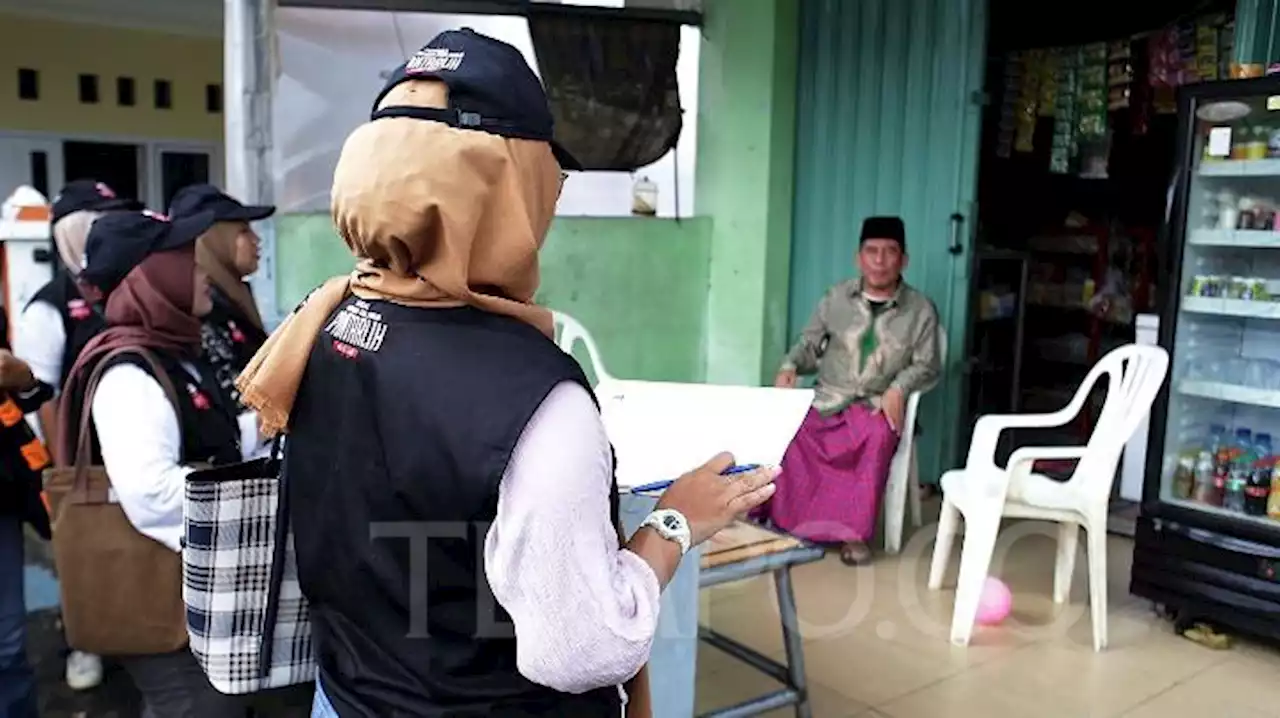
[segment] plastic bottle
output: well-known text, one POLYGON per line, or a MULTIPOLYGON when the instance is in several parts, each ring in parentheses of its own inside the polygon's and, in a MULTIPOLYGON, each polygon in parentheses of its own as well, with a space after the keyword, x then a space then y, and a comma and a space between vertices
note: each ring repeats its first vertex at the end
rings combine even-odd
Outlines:
MULTIPOLYGON (((1220 499, 1215 499, 1218 493, 1215 461, 1212 454, 1208 451, 1201 451, 1195 467, 1193 499, 1198 502, 1214 504, 1219 503, 1220 499)), ((1277 477, 1277 483, 1280 484, 1280 477, 1277 477)))
MULTIPOLYGON (((1179 457, 1173 477, 1171 488, 1172 496, 1177 499, 1186 500, 1191 499, 1194 494, 1194 489, 1196 482, 1197 461, 1198 455, 1194 453, 1185 453, 1179 457)), ((1210 472, 1212 467, 1210 463, 1210 472)))
POLYGON ((1261 517, 1267 515, 1268 507, 1271 491, 1272 477, 1276 461, 1272 451, 1272 443, 1270 434, 1258 432, 1255 436, 1255 450, 1257 458, 1244 490, 1244 511, 1247 515, 1261 517))
POLYGON ((1268 433, 1259 432, 1254 437, 1254 441, 1256 458, 1260 460, 1271 460, 1273 450, 1272 443, 1272 436, 1268 433))
POLYGON ((1229 473, 1225 482, 1222 507, 1230 511, 1243 513, 1245 509, 1245 490, 1256 461, 1255 448, 1251 431, 1246 428, 1238 428, 1236 433, 1229 473))
POLYGON ((1267 516, 1274 520, 1280 521, 1280 463, 1277 463, 1273 471, 1272 475, 1270 495, 1268 499, 1267 508, 1267 516))

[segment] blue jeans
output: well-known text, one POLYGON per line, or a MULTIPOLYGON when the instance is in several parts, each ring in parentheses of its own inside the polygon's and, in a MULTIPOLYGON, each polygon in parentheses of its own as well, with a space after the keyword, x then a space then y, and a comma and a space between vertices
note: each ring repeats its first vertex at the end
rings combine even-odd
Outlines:
POLYGON ((317 678, 311 714, 311 718, 339 718, 338 714, 325 694, 318 678, 317 678))
POLYGON ((26 654, 26 612, 24 592, 24 578, 23 523, 15 517, 0 516, 0 718, 38 718, 38 709, 35 679, 26 654))

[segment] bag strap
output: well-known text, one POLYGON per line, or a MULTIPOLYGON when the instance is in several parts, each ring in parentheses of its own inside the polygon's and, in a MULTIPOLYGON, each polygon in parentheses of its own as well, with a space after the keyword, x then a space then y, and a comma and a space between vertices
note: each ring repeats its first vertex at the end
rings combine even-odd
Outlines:
POLYGON ((268 581, 268 593, 260 639, 259 652, 258 678, 267 679, 271 671, 275 632, 279 613, 279 605, 287 556, 287 544, 289 533, 288 491, 285 485, 285 476, 283 456, 281 450, 283 445, 282 434, 278 434, 272 442, 268 469, 276 472, 278 486, 276 519, 273 538, 272 559, 268 581))
POLYGON ((154 378, 161 387, 180 420, 181 412, 176 388, 157 358, 151 351, 143 347, 121 347, 107 352, 97 364, 89 377, 81 408, 74 462, 74 481, 68 498, 84 501, 89 499, 88 472, 89 474, 92 412, 92 403, 102 376, 112 360, 120 356, 131 354, 137 355, 149 366, 154 378))

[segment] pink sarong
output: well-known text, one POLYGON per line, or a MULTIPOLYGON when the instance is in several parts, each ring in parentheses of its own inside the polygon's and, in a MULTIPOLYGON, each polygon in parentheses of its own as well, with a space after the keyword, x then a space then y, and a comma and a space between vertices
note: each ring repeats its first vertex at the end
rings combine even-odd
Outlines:
POLYGON ((868 542, 873 535, 890 465, 899 439, 882 414, 860 404, 855 404, 828 418, 811 408, 798 433, 786 452, 776 484, 776 492, 769 502, 751 513, 755 520, 771 520, 775 526, 795 536, 817 542, 868 542))

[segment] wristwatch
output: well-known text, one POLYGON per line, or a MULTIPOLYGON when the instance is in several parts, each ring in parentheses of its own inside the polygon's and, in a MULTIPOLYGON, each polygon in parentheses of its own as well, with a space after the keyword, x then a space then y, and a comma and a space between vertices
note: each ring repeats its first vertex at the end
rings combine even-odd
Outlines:
POLYGON ((680 512, 672 509, 658 509, 648 515, 640 527, 653 528, 662 538, 678 543, 682 556, 691 548, 691 534, 688 522, 684 515, 680 512))

